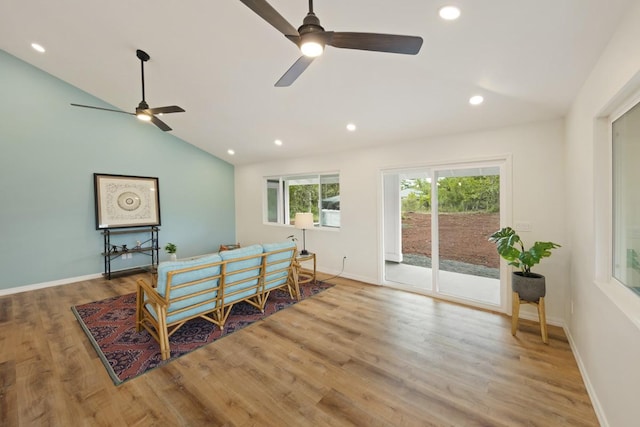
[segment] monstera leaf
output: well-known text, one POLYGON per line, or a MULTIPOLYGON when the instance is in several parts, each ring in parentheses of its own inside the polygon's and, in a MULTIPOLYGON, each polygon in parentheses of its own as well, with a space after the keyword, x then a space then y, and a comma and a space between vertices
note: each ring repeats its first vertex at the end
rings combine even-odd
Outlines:
POLYGON ((500 256, 507 261, 511 265, 521 270, 524 276, 531 274, 531 267, 539 263, 541 259, 551 256, 551 250, 562 246, 552 242, 535 242, 533 246, 526 250, 522 241, 518 234, 510 227, 505 227, 493 233, 489 238, 489 241, 494 242, 500 256))

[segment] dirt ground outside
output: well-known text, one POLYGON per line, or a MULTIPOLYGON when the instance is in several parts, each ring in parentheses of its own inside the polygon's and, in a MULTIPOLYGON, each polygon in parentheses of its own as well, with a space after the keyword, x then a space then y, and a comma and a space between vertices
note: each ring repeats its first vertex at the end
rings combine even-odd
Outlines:
MULTIPOLYGON (((500 260, 494 244, 488 241, 488 237, 500 228, 499 213, 440 213, 439 217, 440 255, 441 262, 445 260, 474 265, 482 266, 492 269, 498 269, 500 260)), ((411 260, 413 256, 431 258, 431 213, 403 213, 402 226, 402 247, 403 255, 411 260)))

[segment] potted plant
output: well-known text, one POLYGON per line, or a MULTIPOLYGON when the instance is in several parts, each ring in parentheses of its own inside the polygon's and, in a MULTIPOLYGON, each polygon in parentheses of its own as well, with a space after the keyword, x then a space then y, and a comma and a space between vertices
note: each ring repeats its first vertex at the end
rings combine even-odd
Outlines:
POLYGON ((521 299, 526 301, 535 302, 546 295, 546 285, 544 276, 531 272, 531 267, 541 262, 541 259, 551 256, 551 250, 562 246, 552 242, 535 242, 530 248, 526 250, 523 242, 517 233, 510 227, 505 227, 493 233, 489 238, 489 241, 494 242, 501 257, 508 261, 509 264, 521 270, 512 273, 512 290, 518 293, 521 299))
POLYGON ((175 261, 177 258, 176 251, 177 253, 177 247, 175 244, 171 243, 167 243, 164 248, 166 252, 170 254, 170 259, 171 261, 175 261))

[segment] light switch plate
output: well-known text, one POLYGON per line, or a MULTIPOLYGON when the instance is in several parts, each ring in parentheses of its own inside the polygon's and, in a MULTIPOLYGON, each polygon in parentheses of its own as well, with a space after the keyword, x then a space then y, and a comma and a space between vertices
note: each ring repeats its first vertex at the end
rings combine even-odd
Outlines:
POLYGON ((514 225, 517 232, 530 232, 531 230, 531 223, 528 221, 516 221, 514 225))

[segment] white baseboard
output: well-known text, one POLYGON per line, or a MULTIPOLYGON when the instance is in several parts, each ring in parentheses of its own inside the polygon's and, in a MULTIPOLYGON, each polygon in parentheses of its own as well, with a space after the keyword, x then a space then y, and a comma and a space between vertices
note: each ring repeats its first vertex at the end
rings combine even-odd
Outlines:
POLYGON ((5 289, 0 289, 0 296, 9 295, 24 292, 36 290, 45 288, 52 287, 74 283, 79 281, 90 280, 103 277, 101 273, 94 274, 70 278, 67 278, 54 281, 40 283, 16 287, 5 289))
POLYGON ((593 407, 600 424, 603 427, 610 427, 608 422, 603 409, 597 396, 597 394, 589 378, 588 374, 574 340, 568 328, 564 327, 564 332, 567 337, 573 354, 575 358, 589 396, 593 407))
POLYGON ((346 273, 343 271, 320 268, 320 266, 316 269, 323 274, 327 274, 331 277, 326 278, 329 280, 332 278, 339 277, 358 281, 370 284, 376 284, 375 279, 363 276, 360 276, 352 274, 346 273))

